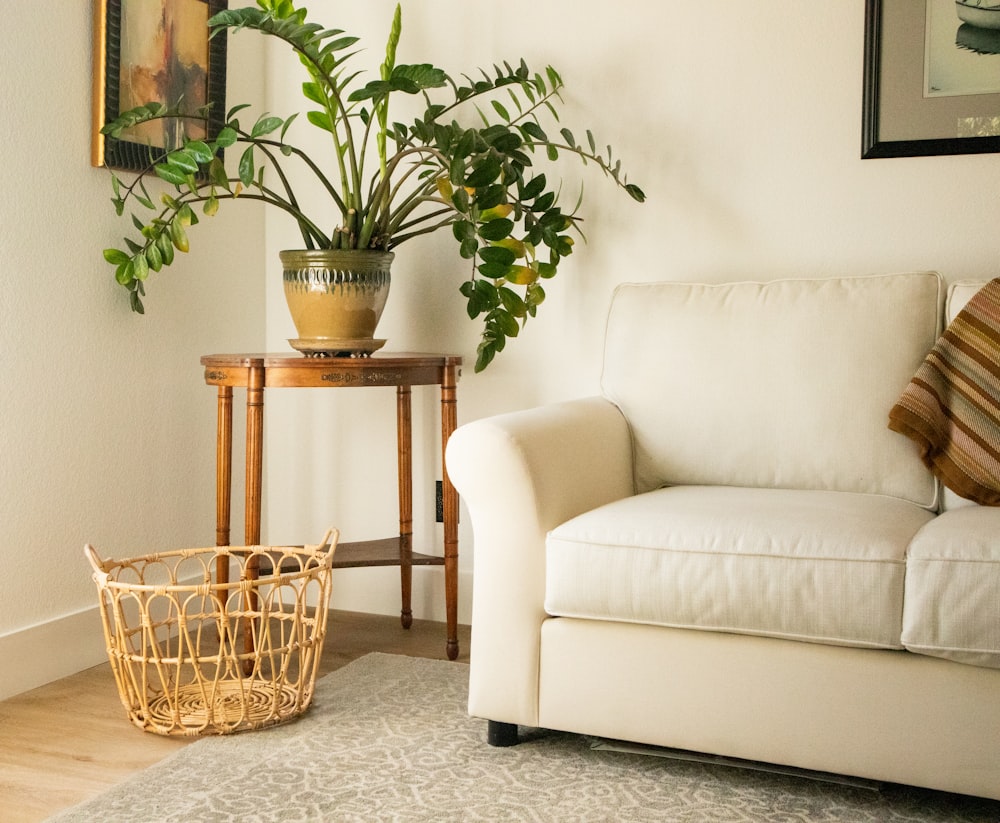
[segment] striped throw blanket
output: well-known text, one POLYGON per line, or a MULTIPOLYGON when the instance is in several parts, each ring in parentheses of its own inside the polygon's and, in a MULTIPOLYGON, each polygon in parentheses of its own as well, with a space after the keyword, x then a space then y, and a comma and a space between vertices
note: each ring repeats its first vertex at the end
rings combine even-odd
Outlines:
POLYGON ((978 292, 945 330, 889 414, 889 428, 910 437, 918 444, 923 462, 944 484, 961 496, 984 505, 1000 506, 1000 279, 994 279, 978 292))

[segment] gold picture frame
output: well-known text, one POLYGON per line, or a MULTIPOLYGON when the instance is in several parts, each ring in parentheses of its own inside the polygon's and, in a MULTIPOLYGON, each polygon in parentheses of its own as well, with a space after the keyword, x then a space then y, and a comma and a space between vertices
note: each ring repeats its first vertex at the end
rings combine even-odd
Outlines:
POLYGON ((187 128, 186 136, 213 138, 222 127, 225 117, 226 65, 226 36, 224 30, 209 41, 208 18, 227 7, 227 0, 94 0, 94 33, 92 165, 137 171, 146 168, 176 146, 187 128), (156 100, 191 112, 209 103, 208 122, 174 121, 175 126, 168 131, 161 122, 147 124, 121 140, 100 134, 101 128, 124 111, 156 100))

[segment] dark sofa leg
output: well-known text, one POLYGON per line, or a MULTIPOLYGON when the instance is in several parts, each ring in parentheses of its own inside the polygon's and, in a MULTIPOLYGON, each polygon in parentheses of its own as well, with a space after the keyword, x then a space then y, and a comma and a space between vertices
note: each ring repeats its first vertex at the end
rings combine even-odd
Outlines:
POLYGON ((518 744, 518 726, 514 724, 488 720, 487 739, 488 744, 495 747, 506 747, 513 746, 518 744))

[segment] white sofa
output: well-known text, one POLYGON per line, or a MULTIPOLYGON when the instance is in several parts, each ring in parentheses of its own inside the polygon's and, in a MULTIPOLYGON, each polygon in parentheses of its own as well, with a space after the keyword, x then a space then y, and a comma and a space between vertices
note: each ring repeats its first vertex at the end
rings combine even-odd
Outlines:
MULTIPOLYGON (((489 721, 490 743, 514 744, 518 724, 798 767, 1000 799, 1000 511, 945 497, 908 439, 887 429, 888 412, 941 332, 946 288, 935 272, 863 277, 704 285, 669 283, 625 284, 617 289, 608 315, 601 395, 480 420, 459 427, 447 446, 447 469, 470 514, 475 538, 469 712, 489 721)), ((952 313, 978 286, 951 289, 952 313)))

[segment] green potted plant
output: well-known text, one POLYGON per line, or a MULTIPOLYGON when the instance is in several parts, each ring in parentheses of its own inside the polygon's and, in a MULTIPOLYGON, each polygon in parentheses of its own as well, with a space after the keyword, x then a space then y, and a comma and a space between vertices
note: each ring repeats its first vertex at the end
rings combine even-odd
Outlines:
MULTIPOLYGON (((366 82, 348 66, 358 39, 307 20, 307 11, 290 0, 257 0, 257 7, 225 10, 209 19, 210 35, 249 28, 289 44, 309 75, 301 90, 311 105, 307 121, 328 135, 329 151, 322 157, 311 156, 287 139, 297 113, 286 118, 263 114, 247 127, 239 117, 247 105, 231 107, 219 132, 203 140, 186 138, 127 183, 112 173, 113 203, 119 216, 133 203, 145 209, 144 216, 130 215, 138 235, 125 238, 125 247, 104 250, 118 282, 129 291, 132 310, 142 313, 147 276, 172 263, 175 251, 188 251, 187 229, 203 215, 215 215, 221 200, 255 200, 285 211, 299 225, 304 249, 283 253, 285 289, 300 338, 296 347, 308 353, 370 352, 384 341, 373 341, 374 326, 385 300, 392 250, 411 238, 446 228, 454 235, 461 257, 470 261, 469 278, 460 286, 471 319, 482 317, 483 329, 475 370, 482 371, 536 310, 545 297, 543 281, 556 275, 560 261, 573 251, 572 229, 579 233, 579 202, 567 213, 558 203, 559 186, 532 162, 569 156, 594 165, 637 202, 646 195, 624 175, 610 148, 601 151, 589 129, 582 143, 565 126, 551 137, 542 120, 557 122, 563 80, 553 68, 535 74, 522 61, 457 81, 430 64, 402 65, 394 61, 401 30, 401 10, 397 4, 379 76, 366 82), (299 162, 312 174, 325 201, 315 212, 325 213, 331 200, 339 216, 336 227, 324 227, 293 188, 285 166, 299 162), (423 96, 424 112, 408 124, 389 120, 390 100, 401 94, 423 96), (310 321, 334 315, 348 323, 347 330, 320 330, 310 321), (316 296, 348 298, 337 310, 311 303, 316 296), (145 184, 150 177, 166 182, 165 192, 155 199, 145 184)), ((207 118, 207 110, 185 115, 156 101, 123 113, 101 131, 115 138, 138 123, 167 118, 207 118)))

